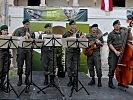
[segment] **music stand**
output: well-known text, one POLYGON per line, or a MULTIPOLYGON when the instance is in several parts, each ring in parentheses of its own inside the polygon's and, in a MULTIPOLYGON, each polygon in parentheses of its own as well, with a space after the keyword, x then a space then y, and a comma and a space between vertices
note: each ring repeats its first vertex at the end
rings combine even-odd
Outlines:
MULTIPOLYGON (((31 51, 32 54, 33 49, 40 49, 44 43, 44 41, 40 39, 35 39, 37 40, 33 39, 29 39, 22 41, 22 46, 21 44, 23 50, 24 49, 30 49, 31 51)), ((31 72, 30 77, 30 83, 26 85, 26 87, 20 92, 19 96, 19 98, 24 91, 25 91, 27 94, 30 87, 30 85, 32 85, 39 89, 40 91, 41 89, 41 88, 35 84, 32 80, 32 55, 31 58, 31 70, 30 74, 31 72)), ((46 94, 43 90, 42 92, 45 94, 46 94)))
MULTIPOLYGON (((48 46, 53 48, 53 70, 52 75, 54 75, 54 66, 55 64, 54 60, 55 52, 55 48, 58 46, 62 46, 61 37, 61 35, 44 35, 42 39, 46 39, 45 42, 44 46, 48 46)), ((49 84, 45 87, 43 88, 39 91, 36 92, 38 93, 42 91, 42 93, 44 89, 46 89, 50 87, 55 87, 60 93, 64 98, 64 95, 56 84, 55 85, 54 78, 52 78, 53 80, 53 84, 49 84), (52 85, 53 86, 51 86, 51 85, 52 85)))
MULTIPOLYGON (((63 45, 64 47, 73 48, 77 48, 77 50, 80 50, 80 48, 85 48, 89 47, 89 44, 88 39, 79 38, 75 38, 72 37, 68 38, 63 38, 62 41, 64 42, 61 42, 65 44, 63 45)), ((72 84, 71 92, 69 97, 71 97, 73 93, 74 90, 77 92, 81 90, 83 88, 88 95, 89 95, 89 93, 82 83, 78 78, 78 74, 79 62, 78 61, 79 57, 77 53, 77 71, 76 75, 77 73, 76 77, 76 81, 77 79, 76 84, 76 89, 73 83, 73 86, 72 84), (78 82, 79 82, 81 86, 82 87, 78 89, 78 82)))
MULTIPOLYGON (((18 48, 18 44, 19 38, 18 38, 14 36, 6 36, 2 35, 4 36, 0 36, 0 48, 3 49, 8 49, 8 51, 13 48, 18 48)), ((6 83, 7 85, 7 90, 6 91, 2 90, 7 93, 9 93, 12 89, 13 91, 16 95, 18 98, 18 94, 17 93, 10 82, 9 76, 10 64, 10 59, 11 57, 9 51, 8 53, 8 66, 7 79, 5 83, 0 87, 3 87, 6 83)))

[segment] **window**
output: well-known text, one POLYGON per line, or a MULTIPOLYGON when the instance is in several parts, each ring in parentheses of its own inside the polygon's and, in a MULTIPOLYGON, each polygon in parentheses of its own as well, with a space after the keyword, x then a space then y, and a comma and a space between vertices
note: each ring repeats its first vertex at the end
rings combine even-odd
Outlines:
POLYGON ((125 7, 125 0, 113 0, 113 6, 116 7, 125 7))
POLYGON ((28 0, 28 6, 39 6, 40 4, 40 0, 28 0))

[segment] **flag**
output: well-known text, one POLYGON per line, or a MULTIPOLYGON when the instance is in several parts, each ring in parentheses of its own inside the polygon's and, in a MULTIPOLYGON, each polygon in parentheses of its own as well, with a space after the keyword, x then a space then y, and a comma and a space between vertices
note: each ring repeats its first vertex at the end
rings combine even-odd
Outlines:
POLYGON ((112 11, 113 9, 113 0, 101 0, 101 9, 107 11, 112 11))

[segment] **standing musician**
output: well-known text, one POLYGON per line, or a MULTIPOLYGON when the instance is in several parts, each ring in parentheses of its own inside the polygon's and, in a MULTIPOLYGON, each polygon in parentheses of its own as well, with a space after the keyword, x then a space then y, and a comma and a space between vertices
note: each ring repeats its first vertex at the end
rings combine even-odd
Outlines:
MULTIPOLYGON (((56 63, 56 57, 53 55, 53 52, 54 48, 53 47, 43 46, 41 50, 41 62, 44 69, 44 74, 45 78, 44 85, 48 85, 49 81, 48 83, 48 75, 50 75, 50 85, 54 84, 54 78, 53 67, 55 68, 57 64, 56 63), (54 65, 53 66, 53 61, 54 61, 54 65), (54 56, 54 60, 53 57, 54 56)), ((39 38, 39 39, 43 39, 43 36, 41 35, 45 34, 48 35, 52 35, 53 34, 50 29, 51 29, 51 25, 52 24, 48 23, 43 27, 45 28, 45 32, 40 35, 39 38)))
POLYGON ((132 40, 132 36, 130 30, 131 32, 131 29, 127 29, 123 27, 120 27, 120 21, 118 20, 114 21, 113 24, 114 29, 113 31, 109 33, 107 41, 109 49, 108 63, 109 65, 109 72, 108 74, 109 78, 108 87, 112 88, 110 89, 115 89, 115 86, 113 84, 113 80, 115 69, 116 69, 119 57, 120 56, 122 52, 121 53, 121 49, 125 40, 125 39, 130 40, 132 40))
MULTIPOLYGON (((9 66, 8 65, 10 62, 11 61, 7 58, 11 55, 9 50, 5 48, 6 49, 0 49, 0 90, 6 90, 6 87, 2 85, 4 85, 5 77, 6 79, 6 74, 7 74, 9 70, 9 66)), ((0 28, 0 35, 8 35, 8 26, 6 25, 2 25, 0 28)))
MULTIPOLYGON (((67 86, 71 86, 74 85, 74 87, 77 87, 76 84, 78 80, 76 80, 77 71, 77 60, 78 60, 78 62, 80 62, 80 53, 80 49, 77 50, 77 48, 70 48, 72 47, 66 49, 66 55, 65 53, 66 57, 66 65, 69 79, 69 83, 68 81, 67 86), (74 79, 71 78, 74 77, 74 79), (78 58, 79 58, 79 59, 76 59, 78 58)), ((81 31, 76 29, 76 24, 75 20, 70 20, 69 24, 70 26, 70 30, 68 30, 64 35, 63 33, 63 38, 72 37, 77 37, 75 36, 79 35, 78 38, 81 37, 83 37, 84 36, 82 32, 81 31)))
MULTIPOLYGON (((29 83, 29 77, 31 69, 31 62, 32 58, 31 60, 32 53, 31 49, 24 49, 20 47, 19 47, 17 51, 17 61, 18 71, 17 73, 19 77, 19 80, 17 85, 20 86, 22 85, 22 80, 23 68, 24 60, 25 62, 26 67, 25 72, 26 77, 25 80, 25 84, 28 85, 29 83)), ((30 23, 28 19, 24 19, 22 23, 23 23, 23 27, 18 28, 16 31, 15 36, 24 37, 26 39, 35 38, 35 36, 34 32, 29 29, 30 23)))
POLYGON ((100 31, 98 31, 98 26, 97 24, 93 24, 91 27, 91 33, 86 35, 86 37, 90 42, 90 49, 92 45, 92 48, 94 44, 95 45, 95 49, 91 52, 93 53, 88 56, 87 55, 87 60, 90 76, 91 77, 92 77, 91 81, 87 84, 90 85, 95 85, 95 75, 94 66, 95 66, 98 79, 98 87, 102 87, 101 79, 102 75, 101 62, 100 47, 103 46, 103 40, 102 35, 100 31))

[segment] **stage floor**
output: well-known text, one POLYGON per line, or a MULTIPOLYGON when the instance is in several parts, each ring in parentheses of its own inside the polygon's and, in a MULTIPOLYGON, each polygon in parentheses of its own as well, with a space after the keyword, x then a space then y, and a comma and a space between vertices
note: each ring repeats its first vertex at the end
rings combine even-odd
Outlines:
MULTIPOLYGON (((72 96, 73 97, 69 97, 71 90, 71 88, 66 85, 68 81, 68 77, 55 79, 56 83, 60 88, 60 89, 65 96, 63 99, 62 95, 59 92, 55 87, 50 87, 44 90, 45 93, 46 91, 46 94, 43 94, 41 91, 39 94, 37 93, 38 89, 36 87, 32 86, 30 88, 30 92, 28 93, 23 93, 18 99, 12 90, 10 93, 7 93, 0 91, 0 100, 6 99, 15 100, 50 100, 132 100, 133 98, 133 88, 131 87, 129 87, 125 93, 124 89, 117 86, 117 83, 114 79, 114 84, 116 87, 116 89, 112 89, 108 88, 108 78, 102 78, 102 86, 101 88, 97 87, 97 78, 96 81, 96 85, 92 86, 89 86, 87 85, 90 80, 90 78, 84 73, 79 73, 79 79, 83 84, 90 94, 91 95, 87 95, 87 93, 82 89, 78 92, 74 92, 72 96)), ((44 82, 44 78, 43 73, 39 71, 35 71, 34 73, 33 71, 33 82, 39 86, 41 88, 43 88, 44 87, 43 82, 44 82)), ((25 86, 26 85, 23 85, 20 87, 17 86, 18 78, 19 77, 10 77, 11 83, 17 92, 19 94, 25 86)), ((79 89, 81 87, 80 83, 79 85, 79 89)), ((24 82, 24 77, 23 79, 23 84, 24 82)))

